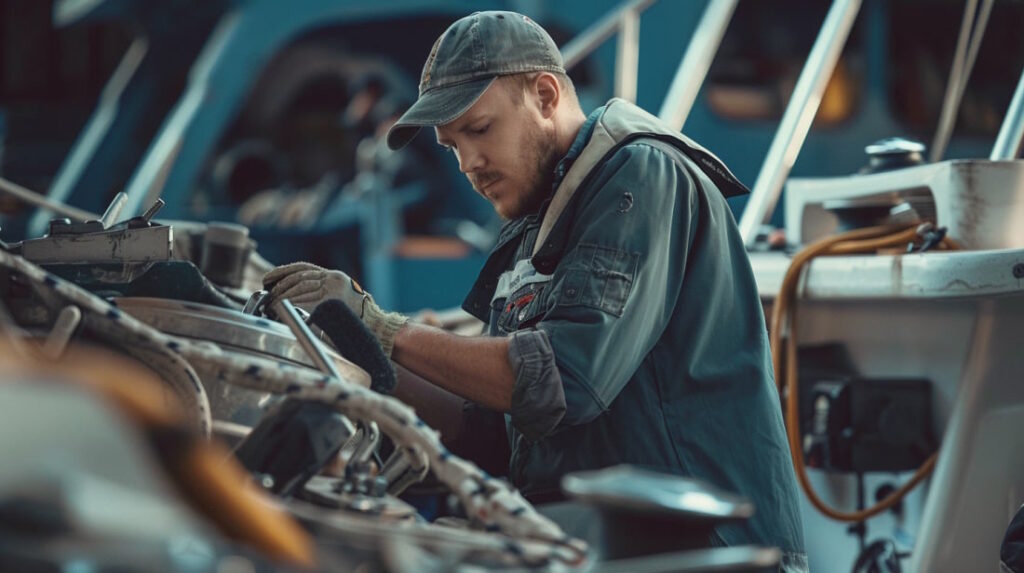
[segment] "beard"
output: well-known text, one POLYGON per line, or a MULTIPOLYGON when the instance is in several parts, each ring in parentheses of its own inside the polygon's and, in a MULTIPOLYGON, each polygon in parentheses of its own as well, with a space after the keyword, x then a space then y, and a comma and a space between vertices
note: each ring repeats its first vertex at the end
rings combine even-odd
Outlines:
MULTIPOLYGON (((501 218, 507 220, 516 219, 540 211, 541 207, 554 190, 551 186, 555 179, 555 168, 561 158, 553 133, 546 132, 543 127, 535 124, 530 126, 524 137, 516 171, 527 176, 521 187, 517 191, 511 206, 504 209, 493 203, 501 218)), ((470 181, 476 189, 480 189, 504 176, 496 171, 470 175, 470 181)))

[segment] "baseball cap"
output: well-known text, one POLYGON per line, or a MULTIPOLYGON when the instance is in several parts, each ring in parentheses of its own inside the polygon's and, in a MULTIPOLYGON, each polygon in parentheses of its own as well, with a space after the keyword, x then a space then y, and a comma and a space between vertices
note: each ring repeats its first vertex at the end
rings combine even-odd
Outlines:
POLYGON ((499 76, 522 73, 544 71, 566 73, 560 51, 546 31, 525 15, 506 11, 485 11, 471 14, 453 23, 436 41, 425 63, 420 80, 418 100, 408 109, 388 132, 387 143, 391 149, 398 149, 409 143, 422 127, 444 125, 457 119, 474 104, 499 76))

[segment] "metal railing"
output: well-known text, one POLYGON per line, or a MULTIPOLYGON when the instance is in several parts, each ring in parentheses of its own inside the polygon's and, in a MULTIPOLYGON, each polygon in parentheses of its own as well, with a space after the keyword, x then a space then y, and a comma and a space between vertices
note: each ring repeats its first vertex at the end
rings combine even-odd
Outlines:
POLYGON ((658 115, 664 121, 675 130, 681 130, 690 112, 735 10, 738 0, 710 0, 684 54, 658 115))
POLYGON ((990 160, 1010 160, 1018 158, 1024 146, 1024 71, 1021 76, 1001 127, 990 156, 990 160))
POLYGON ((861 6, 861 0, 834 0, 796 85, 739 223, 739 229, 744 243, 749 246, 754 243, 759 228, 772 214, 787 178, 802 146, 819 107, 822 97, 848 38, 861 6))
POLYGON ((569 70, 589 55, 612 36, 618 33, 618 38, 615 73, 614 96, 635 103, 637 89, 637 74, 639 58, 639 34, 640 14, 657 0, 627 0, 581 33, 561 48, 565 70, 569 70))
MULTIPOLYGON (((694 103, 737 5, 738 0, 710 0, 681 61, 658 116, 675 129, 680 131, 694 103)), ((614 87, 614 96, 635 103, 637 93, 639 53, 639 27, 641 14, 657 0, 627 0, 562 47, 565 68, 569 70, 618 32, 614 87)))

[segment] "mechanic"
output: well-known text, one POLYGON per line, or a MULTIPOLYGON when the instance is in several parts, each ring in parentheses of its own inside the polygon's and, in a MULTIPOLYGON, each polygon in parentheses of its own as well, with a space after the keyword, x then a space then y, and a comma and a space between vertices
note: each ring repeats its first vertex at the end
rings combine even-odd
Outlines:
MULTIPOLYGON (((470 182, 506 222, 496 245, 462 307, 488 324, 490 336, 460 336, 384 311, 348 275, 299 262, 272 270, 263 280, 273 294, 309 308, 330 297, 343 300, 377 337, 392 360, 437 385, 503 417, 501 427, 511 448, 508 477, 531 501, 557 500, 560 478, 568 472, 627 464, 701 479, 749 498, 758 509, 753 519, 716 528, 711 545, 769 545, 783 549, 785 570, 806 570, 796 486, 772 372, 766 329, 753 274, 725 196, 748 192, 716 157, 632 104, 614 99, 587 116, 582 111, 551 36, 529 18, 512 12, 478 12, 455 22, 434 44, 423 70, 418 100, 388 132, 388 145, 396 149, 408 143, 424 125, 435 128, 438 143, 452 151, 470 182)), ((486 440, 486 423, 477 431, 468 425, 470 436, 486 440)))

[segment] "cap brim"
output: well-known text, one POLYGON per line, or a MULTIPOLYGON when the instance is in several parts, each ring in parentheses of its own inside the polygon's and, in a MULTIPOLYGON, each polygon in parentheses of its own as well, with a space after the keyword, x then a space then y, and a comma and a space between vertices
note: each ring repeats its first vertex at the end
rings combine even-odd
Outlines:
POLYGON ((495 81, 496 77, 489 77, 464 83, 433 89, 422 95, 399 119, 389 130, 386 139, 388 147, 393 150, 401 149, 412 140, 422 127, 444 125, 457 119, 471 107, 495 81))

